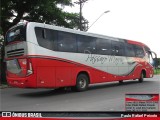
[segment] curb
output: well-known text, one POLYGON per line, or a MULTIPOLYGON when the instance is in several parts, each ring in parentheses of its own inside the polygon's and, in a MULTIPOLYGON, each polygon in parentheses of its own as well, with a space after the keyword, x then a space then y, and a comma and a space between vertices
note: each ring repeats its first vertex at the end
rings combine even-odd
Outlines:
POLYGON ((0 89, 9 88, 11 86, 1 84, 0 87, 0 89))

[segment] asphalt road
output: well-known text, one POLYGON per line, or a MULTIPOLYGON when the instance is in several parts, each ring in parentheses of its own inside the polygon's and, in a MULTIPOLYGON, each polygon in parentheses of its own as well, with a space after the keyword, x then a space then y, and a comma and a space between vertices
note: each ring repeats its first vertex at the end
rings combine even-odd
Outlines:
POLYGON ((0 110, 3 111, 124 111, 125 109, 125 94, 128 93, 156 93, 160 94, 160 75, 157 75, 153 78, 145 79, 143 83, 138 83, 137 80, 133 81, 126 81, 121 85, 117 82, 99 84, 90 86, 88 91, 82 92, 73 92, 69 90, 63 91, 57 91, 50 89, 30 89, 10 88, 0 89, 1 94, 0 99, 0 110))

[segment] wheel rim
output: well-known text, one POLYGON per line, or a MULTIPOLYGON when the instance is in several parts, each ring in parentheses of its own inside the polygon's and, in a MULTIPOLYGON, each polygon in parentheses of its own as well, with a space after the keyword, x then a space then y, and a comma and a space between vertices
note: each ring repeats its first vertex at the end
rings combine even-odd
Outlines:
POLYGON ((86 80, 83 78, 82 77, 79 81, 79 84, 80 88, 85 88, 86 86, 86 80))

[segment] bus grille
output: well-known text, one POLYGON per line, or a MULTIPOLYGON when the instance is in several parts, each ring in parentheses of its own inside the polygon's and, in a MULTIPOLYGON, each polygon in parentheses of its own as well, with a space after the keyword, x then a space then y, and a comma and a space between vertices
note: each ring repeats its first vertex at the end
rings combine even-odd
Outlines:
POLYGON ((7 51, 7 56, 10 57, 23 56, 24 54, 24 49, 17 49, 15 50, 7 51))

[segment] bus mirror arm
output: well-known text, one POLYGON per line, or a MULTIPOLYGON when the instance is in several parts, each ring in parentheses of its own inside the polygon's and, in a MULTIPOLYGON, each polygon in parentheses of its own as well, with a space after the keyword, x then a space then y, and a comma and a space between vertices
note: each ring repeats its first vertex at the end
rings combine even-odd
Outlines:
POLYGON ((153 53, 155 57, 157 60, 157 55, 154 51, 150 51, 148 52, 152 55, 151 56, 153 60, 153 53))
POLYGON ((155 65, 155 69, 157 67, 157 63, 158 59, 157 58, 157 54, 153 51, 149 51, 153 60, 155 64, 154 67, 155 65), (155 57, 154 59, 153 57, 153 53, 155 57))

